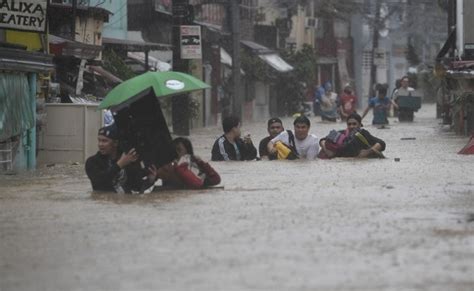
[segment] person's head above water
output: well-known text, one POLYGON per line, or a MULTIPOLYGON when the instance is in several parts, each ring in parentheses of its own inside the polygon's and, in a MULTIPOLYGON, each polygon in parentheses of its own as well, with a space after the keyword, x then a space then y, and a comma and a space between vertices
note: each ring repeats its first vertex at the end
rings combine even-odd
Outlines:
POLYGON ((98 132, 98 144, 99 152, 103 155, 113 155, 117 154, 118 148, 118 137, 119 139, 118 131, 117 127, 113 124, 108 126, 100 128, 98 132))
POLYGON ((351 113, 347 118, 347 128, 352 131, 353 129, 357 129, 364 126, 362 124, 362 119, 360 115, 356 113, 351 113))
POLYGON ((267 129, 269 134, 272 138, 276 136, 284 130, 283 125, 281 119, 277 118, 271 118, 270 120, 269 118, 267 125, 267 129))
POLYGON ((324 83, 324 86, 323 86, 326 92, 331 92, 332 90, 332 83, 329 81, 328 81, 324 83))
POLYGON ((177 154, 179 158, 187 154, 192 155, 194 155, 193 147, 191 142, 189 139, 182 137, 178 137, 173 140, 173 144, 177 154))
POLYGON ((223 130, 227 137, 233 139, 240 138, 241 134, 241 130, 240 129, 241 123, 240 118, 239 118, 235 116, 229 116, 224 118, 222 122, 223 130))
POLYGON ((309 132, 310 124, 310 120, 304 115, 302 115, 298 117, 293 121, 294 127, 295 137, 300 140, 303 140, 308 136, 309 132))

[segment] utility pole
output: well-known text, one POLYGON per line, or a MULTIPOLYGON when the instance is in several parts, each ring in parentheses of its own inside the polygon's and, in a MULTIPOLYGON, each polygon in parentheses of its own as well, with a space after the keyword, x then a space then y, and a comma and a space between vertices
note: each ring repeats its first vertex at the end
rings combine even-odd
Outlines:
POLYGON ((232 79, 233 89, 232 112, 233 114, 241 119, 242 117, 242 100, 240 87, 241 83, 241 77, 240 73, 241 69, 240 48, 240 0, 231 0, 230 3, 231 20, 232 40, 232 79))
MULTIPOLYGON (((172 8, 173 30, 172 29, 173 37, 173 70, 181 72, 188 73, 189 67, 189 61, 181 58, 181 45, 180 41, 181 25, 191 24, 189 18, 190 10, 188 0, 173 0, 172 8)), ((189 126, 189 94, 184 94, 180 95, 172 96, 172 121, 173 133, 177 135, 182 135, 189 136, 190 131, 189 126)))
POLYGON ((75 41, 76 22, 77 6, 77 0, 72 0, 72 12, 73 18, 72 16, 71 31, 71 40, 74 41, 75 41))
POLYGON ((375 17, 373 27, 372 57, 371 76, 370 80, 369 97, 376 96, 376 93, 374 89, 374 86, 376 82, 377 70, 377 66, 375 63, 375 59, 376 51, 378 47, 379 43, 379 31, 381 23, 380 14, 381 4, 381 0, 375 0, 376 4, 375 11, 375 17))
MULTIPOLYGON (((452 33, 452 32, 455 28, 456 24, 456 2, 451 0, 452 1, 448 1, 448 35, 452 33)), ((454 49, 450 49, 449 56, 450 58, 454 58, 455 56, 455 51, 454 49)), ((454 45, 451 46, 454 47, 454 45)))

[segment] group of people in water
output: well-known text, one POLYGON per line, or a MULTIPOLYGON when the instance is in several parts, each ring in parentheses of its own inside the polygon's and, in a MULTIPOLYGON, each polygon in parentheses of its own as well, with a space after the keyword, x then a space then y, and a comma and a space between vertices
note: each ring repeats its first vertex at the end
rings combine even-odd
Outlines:
POLYGON ((212 150, 212 161, 228 161, 235 160, 239 161, 250 160, 287 160, 300 159, 313 160, 317 158, 324 159, 329 159, 337 157, 382 158, 385 147, 385 142, 379 138, 375 137, 363 128, 361 116, 355 112, 346 118, 347 128, 339 131, 333 130, 326 136, 320 139, 315 135, 310 133, 311 123, 308 117, 301 115, 296 118, 293 123, 293 130, 285 130, 281 119, 277 118, 268 119, 267 126, 268 136, 262 139, 259 144, 258 157, 257 150, 249 135, 241 137, 240 120, 236 117, 231 116, 224 119, 223 124, 224 134, 215 141, 212 150))
MULTIPOLYGON (((371 135, 368 131, 362 128, 362 117, 355 112, 347 116, 347 128, 339 131, 333 130, 325 137, 320 139, 315 135, 310 133, 311 121, 304 115, 297 116, 293 123, 293 130, 285 130, 281 118, 270 118, 267 124, 268 136, 260 141, 258 153, 249 135, 241 137, 241 123, 239 118, 232 116, 224 118, 222 124, 224 133, 214 142, 211 154, 211 161, 285 160, 304 159, 308 160, 327 159, 338 157, 382 158, 385 147, 385 141, 371 135)), ((172 141, 177 157, 171 162, 158 168, 153 164, 144 171, 139 155, 135 149, 124 152, 120 150, 117 126, 113 124, 100 129, 98 133, 98 152, 87 159, 85 166, 86 173, 91 182, 93 190, 108 191, 123 193, 141 193, 153 187, 158 179, 162 180, 163 185, 178 188, 189 188, 194 189, 217 185, 221 182, 221 178, 211 165, 195 155, 192 144, 189 139, 180 136, 172 141)))
POLYGON ((173 146, 176 152, 176 159, 169 163, 158 168, 154 165, 149 166, 144 172, 143 165, 137 152, 134 148, 126 152, 122 152, 119 145, 119 139, 118 130, 115 124, 111 124, 98 130, 98 152, 87 159, 85 166, 86 173, 91 182, 92 187, 94 191, 105 191, 121 193, 141 193, 153 187, 158 179, 162 180, 164 186, 180 188, 201 188, 216 185, 220 183, 221 179, 219 175, 209 164, 194 154, 193 147, 189 139, 182 137, 175 138, 173 141, 173 146))
MULTIPOLYGON (((324 87, 317 90, 316 99, 323 121, 335 121, 339 118, 347 123, 347 127, 342 130, 332 130, 324 137, 320 139, 315 135, 310 133, 311 123, 308 117, 302 113, 294 119, 293 130, 285 130, 282 120, 276 117, 268 120, 267 125, 268 135, 259 142, 258 151, 249 135, 241 136, 241 122, 238 117, 230 116, 223 119, 222 124, 224 133, 214 141, 211 153, 211 161, 285 160, 304 159, 308 160, 329 159, 340 157, 371 158, 383 158, 386 145, 383 140, 374 136, 363 127, 362 120, 372 108, 373 112, 372 125, 388 125, 388 113, 391 107, 397 108, 397 96, 411 96, 414 89, 408 86, 409 78, 405 75, 400 81, 400 85, 392 94, 391 98, 387 97, 387 86, 376 87, 377 95, 369 100, 369 104, 360 116, 356 111, 357 99, 350 86, 346 86, 341 97, 334 93, 330 83, 326 83, 324 87)), ((190 139, 179 137, 173 140, 175 156, 173 161, 157 168, 154 164, 145 169, 135 148, 123 153, 119 145, 118 130, 114 124, 99 129, 98 134, 98 152, 86 161, 85 169, 94 190, 112 191, 121 193, 142 192, 153 187, 159 178, 165 186, 184 188, 201 188, 216 185, 221 182, 221 178, 211 165, 195 155, 190 139)))
MULTIPOLYGON (((338 96, 333 90, 330 82, 326 82, 324 85, 316 88, 315 93, 313 107, 315 115, 320 115, 323 121, 334 122, 340 117, 342 120, 346 120, 350 114, 356 112, 358 98, 354 94, 352 87, 348 85, 345 86, 342 93, 338 96)), ((410 81, 408 76, 403 76, 397 83, 396 89, 392 93, 390 97, 386 94, 388 90, 386 85, 377 84, 375 88, 376 96, 370 98, 368 105, 362 113, 362 119, 367 115, 370 110, 373 110, 373 116, 372 124, 382 126, 388 124, 388 117, 392 107, 396 113, 399 108, 398 101, 398 96, 411 96, 415 90, 408 85, 410 81)))

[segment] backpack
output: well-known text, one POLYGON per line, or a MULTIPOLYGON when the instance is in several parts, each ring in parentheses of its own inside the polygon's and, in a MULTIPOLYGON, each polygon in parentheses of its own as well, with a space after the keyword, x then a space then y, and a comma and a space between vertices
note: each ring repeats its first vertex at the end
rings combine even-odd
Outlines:
POLYGON ((277 142, 276 144, 277 154, 278 159, 281 160, 287 159, 288 160, 294 160, 299 158, 295 143, 295 139, 294 135, 291 130, 287 130, 287 131, 289 138, 289 145, 287 145, 281 142, 277 142))
POLYGON ((325 145, 327 150, 328 150, 334 154, 329 156, 328 155, 328 154, 322 150, 318 153, 318 158, 323 159, 328 159, 333 158, 333 157, 338 155, 342 150, 353 138, 348 130, 346 130, 342 132, 334 130, 331 130, 329 134, 325 137, 321 139, 326 141, 325 145))

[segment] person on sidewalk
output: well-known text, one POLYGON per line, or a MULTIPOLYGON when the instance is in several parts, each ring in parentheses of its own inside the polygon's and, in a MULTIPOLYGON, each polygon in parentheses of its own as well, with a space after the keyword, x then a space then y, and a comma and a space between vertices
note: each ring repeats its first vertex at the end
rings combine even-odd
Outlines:
POLYGON ((85 165, 85 170, 87 175, 91 182, 94 191, 108 191, 122 193, 142 192, 152 186, 156 179, 156 167, 149 168, 148 176, 141 168, 137 162, 139 157, 136 151, 132 148, 127 152, 123 152, 119 149, 118 132, 117 127, 113 124, 102 128, 98 132, 98 146, 99 150, 95 155, 88 158, 85 165))
POLYGON ((268 149, 267 147, 269 142, 284 130, 284 128, 281 119, 277 118, 272 118, 268 120, 267 125, 267 129, 269 136, 266 137, 261 140, 259 144, 259 154, 261 159, 266 159, 273 160, 277 159, 277 158, 276 154, 270 154, 268 153, 268 149))
POLYGON ((257 151, 249 135, 246 135, 243 140, 241 137, 241 123, 239 118, 234 116, 231 116, 224 118, 222 123, 224 134, 215 141, 211 152, 212 156, 211 161, 228 161, 232 160, 237 161, 252 160, 256 159, 257 151))
POLYGON ((294 133, 290 130, 283 131, 269 142, 267 147, 270 154, 277 154, 279 159, 295 159, 297 158, 311 160, 315 159, 319 151, 319 147, 318 138, 313 134, 309 134, 310 125, 310 121, 306 116, 302 115, 294 119, 294 133))

